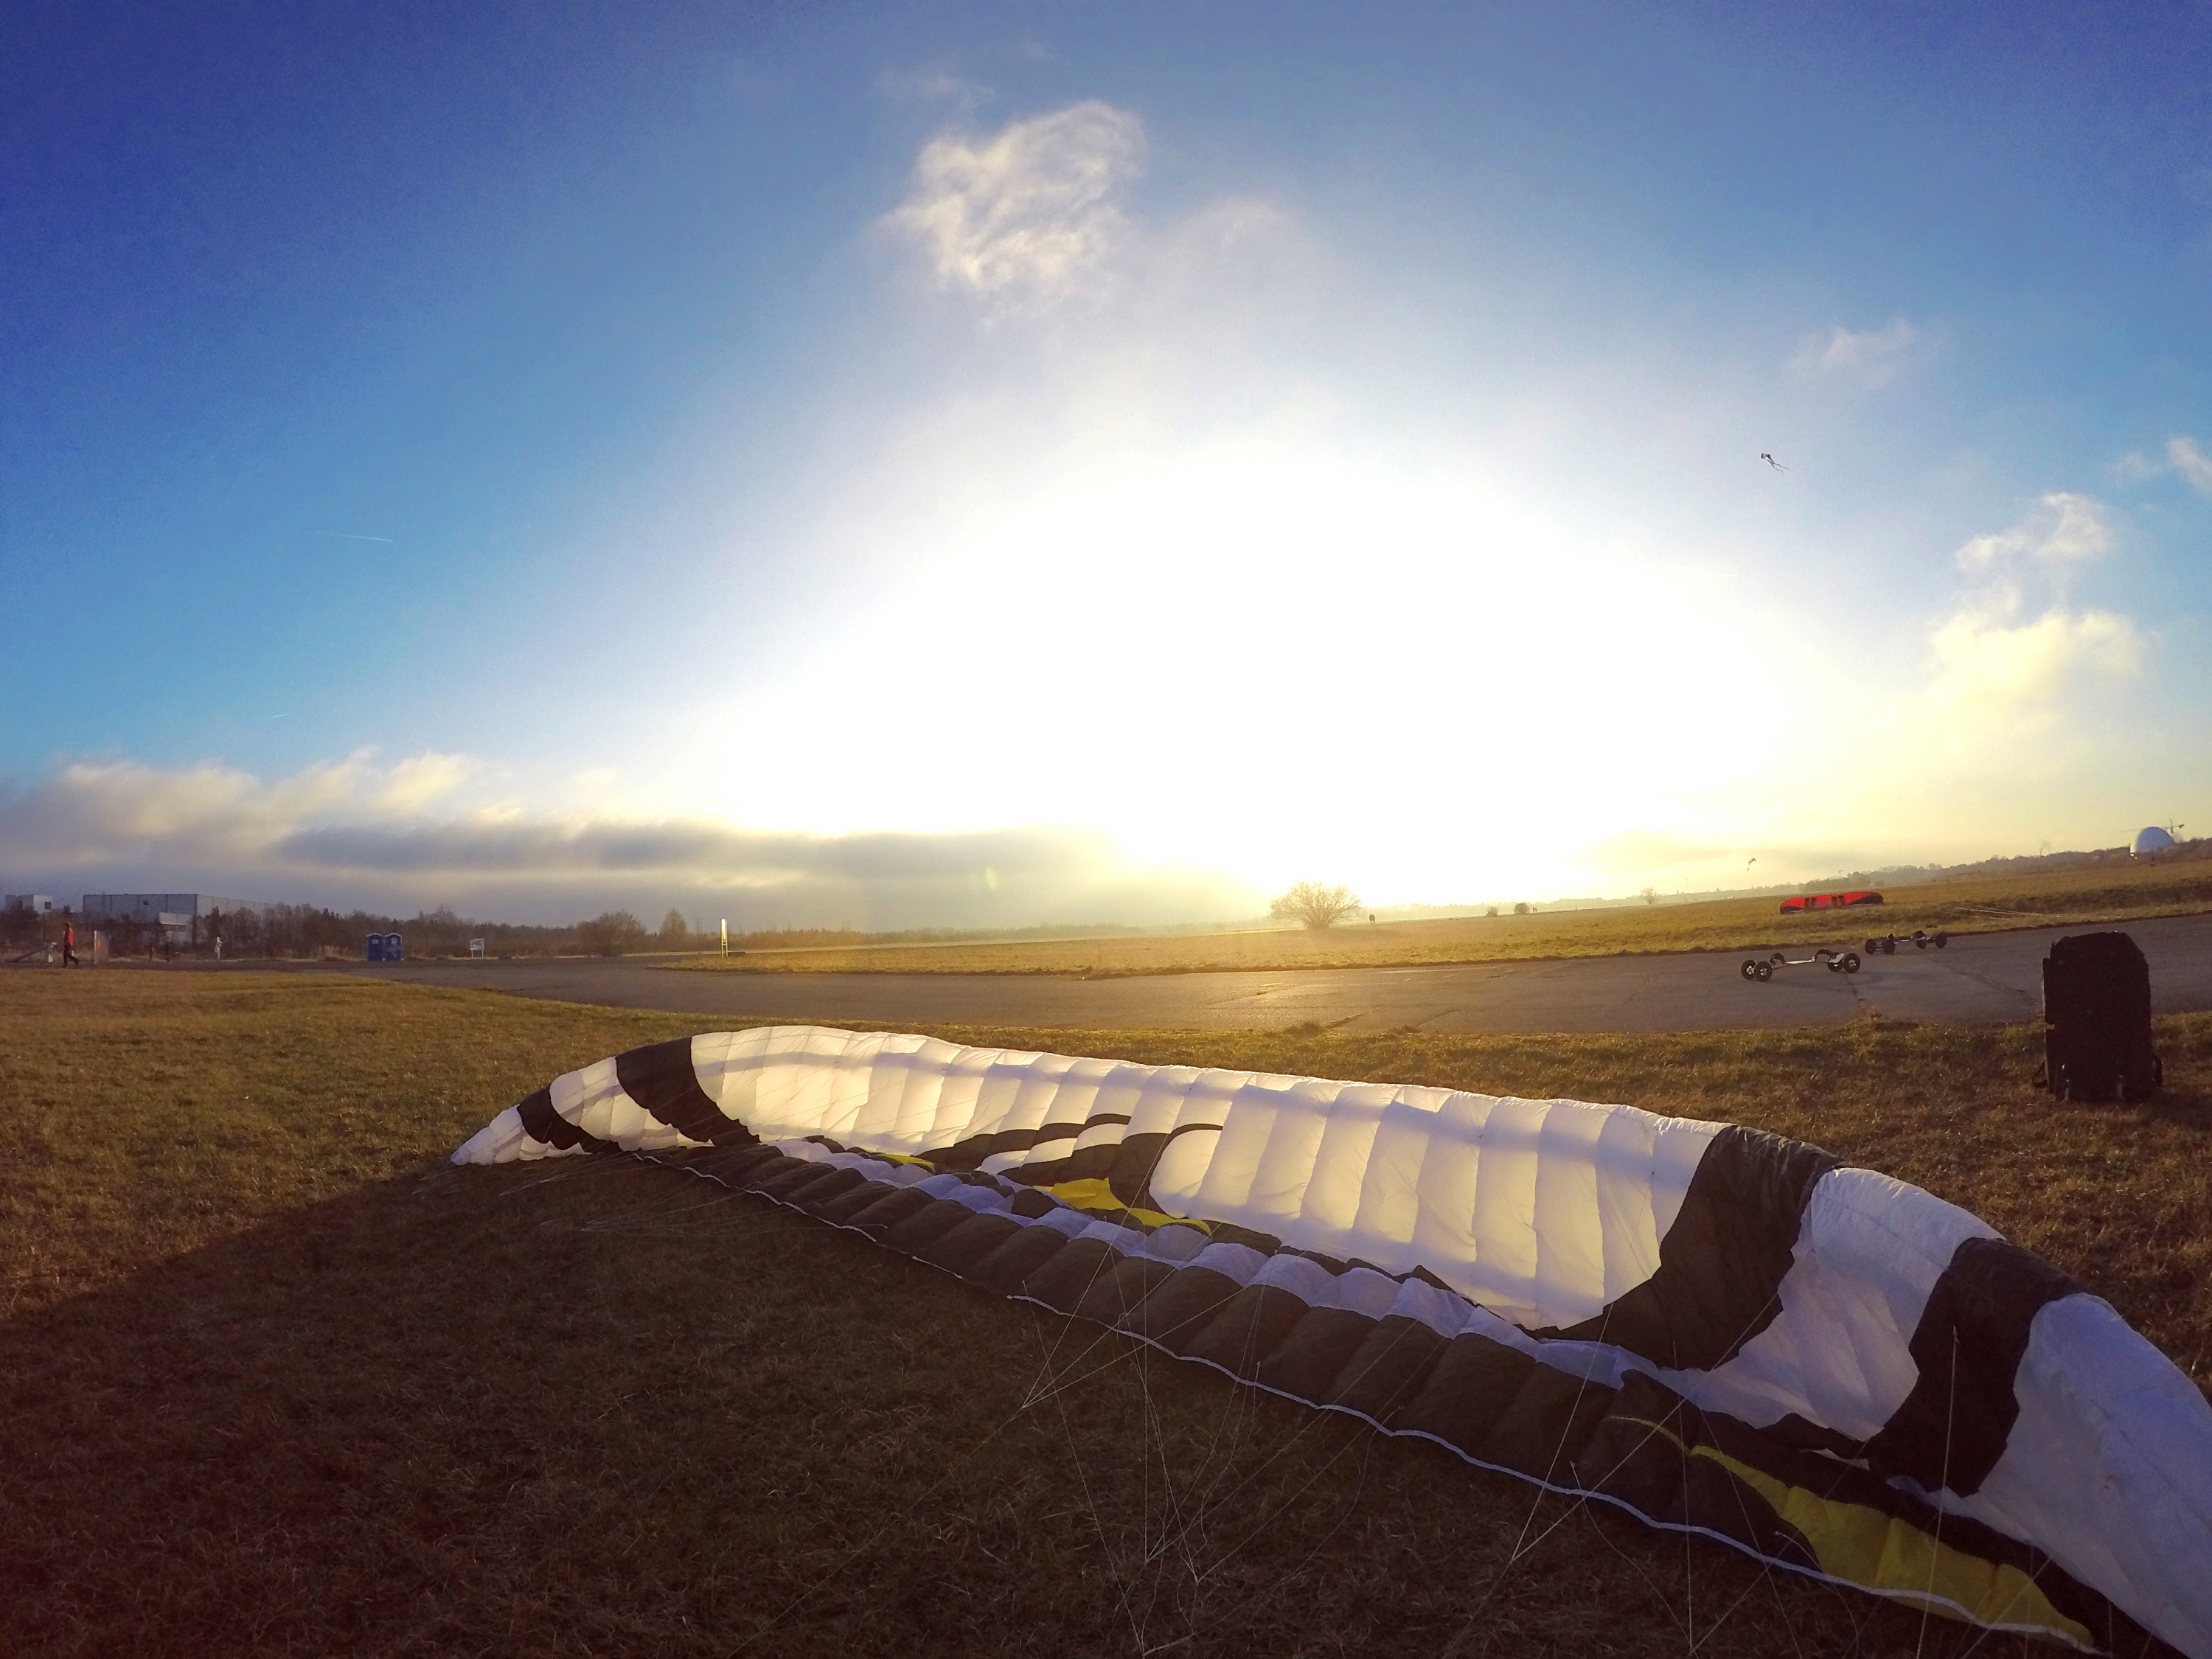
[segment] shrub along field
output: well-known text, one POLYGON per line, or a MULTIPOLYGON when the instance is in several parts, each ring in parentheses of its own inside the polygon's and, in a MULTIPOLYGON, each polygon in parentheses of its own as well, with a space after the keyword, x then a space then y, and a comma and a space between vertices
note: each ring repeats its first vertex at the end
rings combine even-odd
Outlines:
MULTIPOLYGON (((563 1068, 697 1027, 696 1020, 347 979, 0 972, 0 1652, 33 1654, 1965 1654, 2010 1643, 1788 1575, 1469 1468, 1439 1449, 1277 1400, 1035 1308, 1011 1303, 769 1205, 620 1158, 460 1171, 443 1155, 496 1111, 563 1068)), ((1973 1208, 2104 1295, 2203 1383, 2212 1360, 2212 1015, 2160 1021, 2168 1086, 2142 1107, 2061 1105, 2032 1089, 2033 1032, 1863 1024, 1822 1031, 1627 1037, 945 1030, 946 1037, 1128 1057, 1611 1100, 1746 1122, 1814 1140, 1973 1208)))
POLYGON ((1888 889, 1884 906, 1784 916, 1774 898, 1729 899, 1483 917, 1369 924, 1363 918, 1328 928, 811 949, 675 958, 661 966, 723 971, 1048 974, 1103 976, 1206 971, 1408 965, 1836 943, 1917 929, 1965 933, 2212 910, 2212 859, 2058 869, 2033 874, 1924 883, 1888 889))

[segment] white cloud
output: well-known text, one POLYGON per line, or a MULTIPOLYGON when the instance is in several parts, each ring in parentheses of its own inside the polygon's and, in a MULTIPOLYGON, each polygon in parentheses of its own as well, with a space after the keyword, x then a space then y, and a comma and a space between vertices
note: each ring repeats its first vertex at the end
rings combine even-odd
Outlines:
POLYGON ((1128 227, 1115 198, 1121 187, 1141 171, 1145 151, 1144 125, 1137 116, 1095 100, 1007 125, 981 138, 947 132, 928 142, 916 161, 908 197, 886 222, 921 244, 939 283, 946 287, 993 296, 1024 293, 1055 297, 1096 283, 1128 227))
POLYGON ((257 857, 300 823, 351 810, 390 813, 445 792, 434 787, 452 773, 459 757, 430 754, 380 769, 365 751, 268 783, 240 770, 210 764, 164 770, 133 762, 80 763, 65 767, 48 782, 0 805, 0 854, 21 866, 59 869, 137 849, 189 849, 193 858, 216 862, 257 857))
POLYGON ((453 797, 482 767, 465 757, 430 754, 380 767, 366 752, 272 781, 214 763, 166 769, 133 762, 78 763, 0 800, 0 866, 40 884, 174 890, 211 888, 271 901, 372 902, 389 906, 468 899, 511 915, 520 908, 556 919, 628 902, 656 908, 674 898, 742 897, 754 921, 908 926, 1128 921, 1157 922, 1253 914, 1259 896, 1207 870, 1136 866, 1105 833, 1046 825, 954 833, 816 835, 758 831, 714 817, 532 813, 507 803, 467 806, 453 797))
POLYGON ((2148 641, 2131 617, 2114 611, 2072 609, 2064 599, 2065 580, 2074 568, 2109 554, 2114 541, 2100 503, 2087 496, 2057 491, 2040 497, 2032 511, 2005 531, 1972 538, 1956 551, 1960 568, 1986 578, 1980 586, 1963 595, 1930 635, 1935 674, 1923 696, 1923 711, 1941 715, 1937 735, 1953 748, 2024 721, 2046 723, 2068 690, 2084 675, 2127 678, 2140 672, 2148 641), (2051 596, 2046 608, 2031 617, 2023 581, 2042 581, 2051 596))
POLYGON ((1885 385, 1926 347, 1927 335, 1909 320, 1899 316, 1873 330, 1854 331, 1838 325, 1805 337, 1789 360, 1789 368, 1806 378, 1847 377, 1871 388, 1885 385))
POLYGON ((1972 538, 1958 549, 1954 558, 1961 569, 1978 574, 2000 570, 2014 560, 2029 559, 2057 569, 2100 558, 2110 551, 2113 542, 2102 505, 2089 496, 2057 491, 2040 497, 2034 509, 2004 532, 1972 538))
POLYGON ((2049 705, 2083 672, 2122 678, 2139 673, 2147 644, 2131 617, 2109 611, 2075 611, 2057 605, 2030 621, 2020 621, 2021 595, 2008 583, 1964 604, 1936 628, 1932 642, 1938 672, 1929 694, 1933 703, 1954 711, 1967 704, 1995 712, 2049 705))
POLYGON ((2176 435, 2169 440, 2166 450, 2168 464, 2192 488, 2203 494, 2212 495, 2212 458, 2204 454, 2192 438, 2184 435, 2176 435))
POLYGON ((2184 482, 2200 493, 2212 495, 2212 456, 2207 456, 2193 437, 2179 434, 2168 439, 2160 458, 2153 458, 2135 451, 2124 455, 2112 465, 2108 472, 2118 482, 2131 484, 2141 483, 2171 472, 2179 475, 2184 482))
POLYGON ((398 763, 386 772, 373 799, 381 811, 399 814, 418 812, 453 795, 481 769, 476 762, 465 756, 430 752, 398 763))
POLYGON ((877 77, 877 88, 888 97, 949 105, 964 114, 972 113, 993 96, 992 89, 972 81, 942 63, 907 68, 884 70, 877 77))

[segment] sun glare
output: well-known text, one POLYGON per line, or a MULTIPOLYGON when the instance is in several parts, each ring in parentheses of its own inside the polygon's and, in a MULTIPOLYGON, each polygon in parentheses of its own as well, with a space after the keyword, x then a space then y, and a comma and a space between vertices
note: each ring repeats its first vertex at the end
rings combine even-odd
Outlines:
POLYGON ((1787 716, 1785 698, 1743 699, 1733 683, 1751 623, 1713 575, 1691 562, 1594 544, 1589 526, 1538 514, 1478 475, 1407 471, 1335 454, 1252 444, 1174 457, 1099 457, 914 550, 908 580, 847 625, 801 672, 714 715, 733 787, 713 809, 796 830, 972 829, 1012 822, 1079 822, 1110 830, 1139 860, 1212 864, 1264 886, 1318 870, 1356 881, 1378 902, 1463 894, 1522 882, 1589 882, 1571 854, 1610 830, 1653 827, 1677 811, 1686 775, 1714 788, 1769 744, 1787 716))

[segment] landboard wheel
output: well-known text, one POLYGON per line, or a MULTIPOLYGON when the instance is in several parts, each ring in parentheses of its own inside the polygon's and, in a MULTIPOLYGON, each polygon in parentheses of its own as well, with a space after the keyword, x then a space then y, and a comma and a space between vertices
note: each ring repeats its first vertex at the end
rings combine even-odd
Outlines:
POLYGON ((1939 950, 1944 949, 1948 945, 1948 936, 1947 933, 1939 930, 1934 937, 1934 943, 1939 950))
POLYGON ((1871 955, 1875 953, 1881 949, 1880 939, 1870 936, 1865 941, 1864 947, 1867 954, 1871 955))
POLYGON ((1762 962, 1755 965, 1756 978, 1762 982, 1769 981, 1772 975, 1772 966, 1771 963, 1762 962))
POLYGON ((1924 935, 1916 934, 1913 939, 1916 947, 1924 951, 1929 942, 1924 935))
POLYGON ((1889 936, 1883 942, 1883 954, 1894 955, 1897 949, 1898 942, 1894 936, 1889 936))
POLYGON ((1754 980, 1759 964, 1751 959, 1747 959, 1741 963, 1741 977, 1747 981, 1754 980))
POLYGON ((1842 970, 1847 974, 1855 974, 1859 971, 1861 965, 1860 958, 1856 953, 1847 952, 1843 957, 1840 964, 1842 970))
POLYGON ((1840 959, 1832 959, 1826 962, 1825 965, 1832 973, 1842 971, 1842 963, 1840 959))

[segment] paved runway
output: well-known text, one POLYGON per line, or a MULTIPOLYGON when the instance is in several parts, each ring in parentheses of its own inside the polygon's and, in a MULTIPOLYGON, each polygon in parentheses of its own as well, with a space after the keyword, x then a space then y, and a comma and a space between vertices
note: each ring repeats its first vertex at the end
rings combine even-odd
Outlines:
MULTIPOLYGON (((756 1020, 829 1021, 885 1027, 958 1024, 1072 1028, 1270 1029, 1309 1021, 1346 1030, 1416 1028, 1453 1032, 1595 1032, 1766 1028, 1842 1024, 1868 1009, 1901 1020, 1996 1024, 2035 1018, 2040 1008, 2039 964, 2053 939, 2088 926, 1958 937, 1942 951, 1901 945, 1898 955, 1873 957, 1853 976, 1813 967, 1783 967, 1764 985, 1740 977, 1744 952, 1617 957, 1425 967, 1192 974, 1089 980, 1058 976, 899 974, 786 975, 665 970, 624 960, 361 964, 340 969, 412 982, 490 988, 526 996, 756 1020)), ((2124 922, 2149 958, 2157 1012, 2212 1010, 2212 915, 2124 922)))

